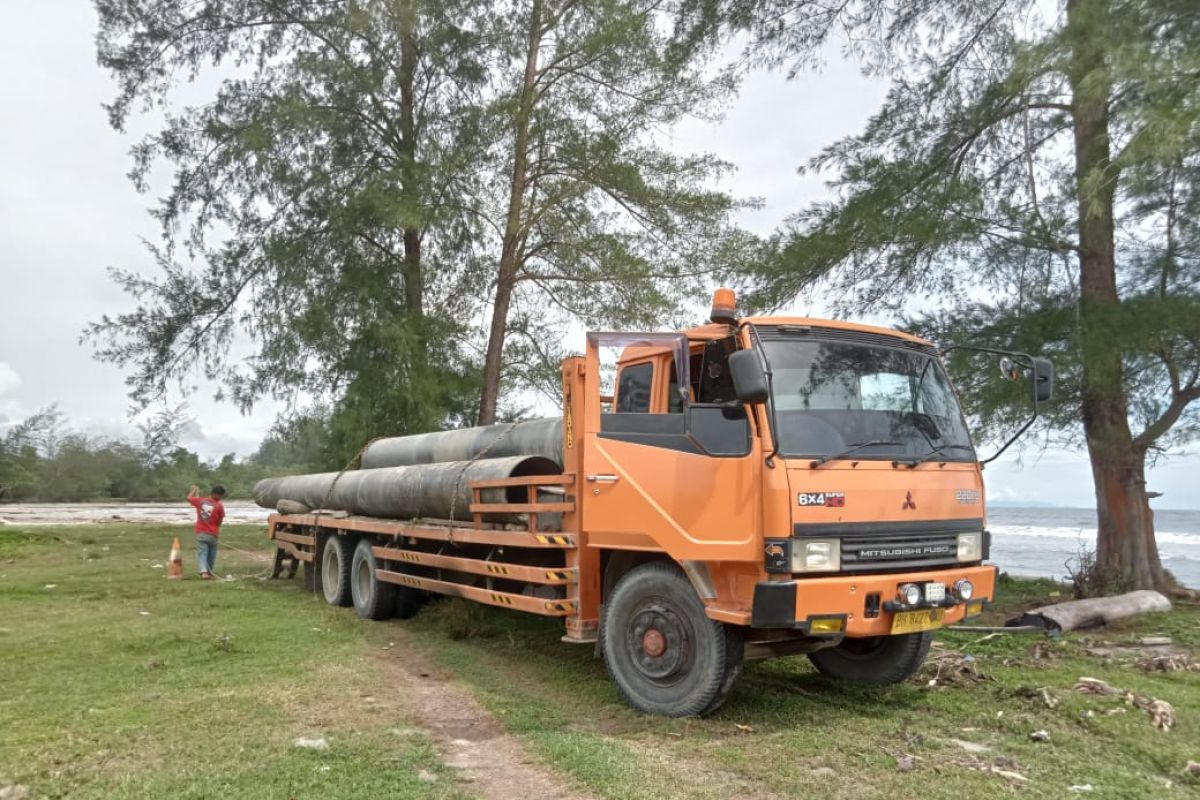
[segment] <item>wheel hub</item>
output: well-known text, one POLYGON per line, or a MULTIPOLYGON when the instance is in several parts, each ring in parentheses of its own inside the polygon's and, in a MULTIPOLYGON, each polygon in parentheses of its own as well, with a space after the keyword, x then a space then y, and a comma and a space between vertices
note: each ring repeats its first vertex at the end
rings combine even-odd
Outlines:
POLYGON ((644 653, 653 659, 661 656, 665 653, 667 646, 667 641, 663 634, 655 628, 649 628, 643 636, 642 645, 644 653))
POLYGON ((627 649, 632 655, 633 664, 643 677, 655 683, 666 685, 674 683, 687 673, 694 659, 691 629, 683 616, 666 603, 654 602, 642 606, 631 617, 626 636, 627 649))

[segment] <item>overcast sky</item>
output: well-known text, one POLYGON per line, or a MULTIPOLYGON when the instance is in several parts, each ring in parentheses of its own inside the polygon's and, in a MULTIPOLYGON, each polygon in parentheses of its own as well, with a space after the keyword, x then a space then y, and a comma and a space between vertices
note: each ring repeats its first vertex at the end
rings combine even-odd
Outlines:
MULTIPOLYGON (((129 308, 130 300, 110 281, 105 268, 153 269, 140 240, 159 236, 147 212, 155 197, 139 195, 126 177, 133 138, 110 129, 100 104, 112 98, 113 84, 94 62, 95 11, 85 0, 5 0, 5 24, 0 27, 0 291, 0 428, 47 404, 58 403, 75 428, 113 436, 129 431, 128 402, 120 369, 95 361, 79 337, 88 321, 129 308)), ((829 142, 858 129, 883 98, 883 86, 862 77, 855 68, 835 60, 819 75, 788 82, 778 75, 757 75, 747 81, 722 124, 688 123, 671 137, 681 151, 708 150, 737 165, 728 187, 737 195, 762 197, 765 207, 746 216, 744 224, 766 234, 791 212, 825 193, 819 178, 798 176, 795 169, 829 142)), ((1081 506, 1093 505, 1090 470, 1082 454, 1056 451, 994 463, 986 472, 990 497, 1081 506)), ((248 416, 211 400, 212 388, 201 386, 188 402, 197 423, 186 444, 207 458, 252 453, 279 408, 265 403, 248 416)), ((1166 493, 1157 507, 1197 507, 1199 457, 1181 455, 1151 471, 1149 488, 1166 493)), ((795 310, 820 315, 821 303, 811 300, 795 310)))

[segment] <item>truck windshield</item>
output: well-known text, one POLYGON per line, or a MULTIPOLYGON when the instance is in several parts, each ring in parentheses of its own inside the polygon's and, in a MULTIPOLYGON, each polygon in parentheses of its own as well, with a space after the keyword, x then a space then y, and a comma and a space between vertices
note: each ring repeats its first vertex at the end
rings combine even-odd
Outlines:
POLYGON ((854 448, 853 460, 886 459, 919 459, 940 448, 938 461, 974 461, 975 456, 957 399, 938 359, 928 354, 908 349, 784 336, 765 339, 763 344, 773 372, 773 392, 780 450, 784 456, 832 456, 854 448))

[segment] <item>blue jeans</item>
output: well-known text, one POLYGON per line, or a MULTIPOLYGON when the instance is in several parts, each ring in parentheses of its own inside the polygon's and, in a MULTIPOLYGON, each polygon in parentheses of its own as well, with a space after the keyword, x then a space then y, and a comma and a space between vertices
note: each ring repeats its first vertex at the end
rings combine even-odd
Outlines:
POLYGON ((210 534, 200 533, 197 537, 198 568, 201 573, 212 573, 214 570, 218 548, 218 537, 214 536, 210 534))

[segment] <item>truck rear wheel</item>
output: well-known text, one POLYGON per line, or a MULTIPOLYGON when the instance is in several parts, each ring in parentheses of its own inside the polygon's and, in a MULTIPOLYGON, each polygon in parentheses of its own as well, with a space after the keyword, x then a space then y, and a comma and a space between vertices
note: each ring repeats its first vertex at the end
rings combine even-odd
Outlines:
POLYGON ((352 556, 351 551, 353 541, 345 536, 332 535, 327 538, 322 551, 320 577, 323 594, 329 604, 337 606, 349 606, 352 602, 350 576, 352 556))
POLYGON ((392 585, 394 590, 394 606, 393 615, 400 619, 409 619, 415 615, 429 598, 427 594, 421 590, 412 587, 399 585, 392 585))
POLYGON ((703 715, 714 711, 724 702, 741 670, 744 650, 741 629, 708 619, 702 602, 683 573, 673 564, 654 562, 634 568, 622 577, 606 601, 600 633, 600 648, 607 670, 627 703, 644 713, 676 717, 703 715))
POLYGON ((873 685, 886 685, 898 683, 910 677, 920 669, 929 651, 933 636, 930 632, 847 639, 835 647, 819 650, 808 655, 810 660, 822 674, 828 677, 849 682, 873 685))
POLYGON ((381 620, 390 618, 394 614, 395 604, 396 586, 379 580, 376 574, 376 560, 372 550, 372 543, 367 539, 361 539, 354 550, 350 573, 351 594, 354 607, 359 616, 364 619, 381 620))

